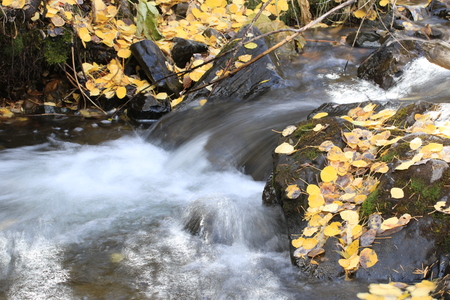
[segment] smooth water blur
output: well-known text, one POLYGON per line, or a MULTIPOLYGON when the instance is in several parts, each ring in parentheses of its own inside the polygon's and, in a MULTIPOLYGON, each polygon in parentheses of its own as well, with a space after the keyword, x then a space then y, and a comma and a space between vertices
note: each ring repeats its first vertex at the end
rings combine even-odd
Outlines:
MULTIPOLYGON (((374 99, 411 98, 447 102, 450 91, 445 88, 450 72, 421 60, 414 62, 395 88, 386 92, 369 83, 355 79, 356 65, 364 53, 352 55, 348 68, 343 70, 349 56, 347 51, 332 49, 311 49, 293 63, 293 69, 287 72, 293 86, 285 90, 268 93, 261 101, 234 106, 214 122, 197 120, 198 128, 189 132, 188 139, 177 150, 167 151, 146 141, 146 135, 124 131, 120 138, 93 146, 58 134, 59 128, 45 127, 47 131, 55 133, 46 135, 46 143, 0 150, 0 299, 355 299, 357 292, 366 290, 367 283, 338 281, 332 282, 307 279, 291 266, 283 219, 279 208, 268 208, 260 205, 264 182, 255 180, 240 171, 259 170, 262 175, 270 168, 271 156, 277 137, 274 131, 304 119, 309 112, 325 102, 347 103, 374 99), (319 50, 334 54, 314 58, 314 53, 319 50)), ((77 131, 79 135, 90 133, 81 127, 77 131)))

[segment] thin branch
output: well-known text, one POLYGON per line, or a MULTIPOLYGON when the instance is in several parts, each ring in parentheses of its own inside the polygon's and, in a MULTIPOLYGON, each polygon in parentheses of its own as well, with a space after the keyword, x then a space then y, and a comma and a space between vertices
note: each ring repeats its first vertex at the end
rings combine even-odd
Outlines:
MULTIPOLYGON (((335 7, 315 20, 302 27, 298 29, 294 29, 292 30, 294 33, 270 48, 255 57, 251 60, 245 63, 239 67, 216 79, 201 86, 196 88, 189 91, 190 93, 196 91, 213 84, 218 82, 226 78, 235 74, 263 57, 268 54, 279 48, 285 44, 291 41, 308 29, 318 24, 330 15, 343 8, 352 4, 356 2, 356 0, 349 0, 335 7)), ((262 38, 259 35, 258 38, 262 38)))

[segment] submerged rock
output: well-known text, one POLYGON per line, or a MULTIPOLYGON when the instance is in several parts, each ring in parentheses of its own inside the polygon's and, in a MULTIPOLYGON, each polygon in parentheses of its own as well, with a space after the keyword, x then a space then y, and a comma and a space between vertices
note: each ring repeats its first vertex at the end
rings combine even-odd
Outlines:
POLYGON ((434 135, 426 132, 427 126, 434 126, 429 122, 443 123, 449 119, 443 112, 439 117, 431 112, 444 108, 449 111, 450 105, 421 102, 407 105, 401 102, 366 103, 346 104, 347 105, 325 104, 309 116, 313 116, 318 112, 328 112, 328 117, 317 119, 311 118, 295 125, 295 131, 280 138, 279 144, 286 143, 295 147, 293 151, 279 150, 275 153, 272 175, 267 182, 263 195, 264 203, 268 205, 281 205, 285 216, 290 240, 295 243, 302 243, 301 237, 317 242, 317 246, 291 246, 291 260, 310 276, 324 278, 352 277, 372 280, 395 281, 412 281, 446 276, 450 271, 449 263, 450 241, 448 234, 450 227, 450 216, 436 211, 436 202, 449 206, 450 180, 449 163, 450 141, 444 134, 434 135), (369 267, 362 267, 367 262, 358 257, 362 248, 374 250, 379 261, 369 267), (343 167, 334 178, 325 180, 322 171, 333 161, 343 167), (312 191, 306 190, 312 185, 318 186, 324 202, 316 208, 312 191), (355 229, 356 223, 350 224, 344 212, 358 215, 359 224, 364 224, 360 232, 355 229), (402 223, 386 229, 381 221, 394 217, 400 218, 402 223), (332 157, 323 147, 332 143, 337 156, 342 149, 341 160, 332 157), (324 234, 323 229, 334 222, 340 222, 336 232, 324 234), (310 223, 314 215, 324 224, 316 228, 310 223), (350 115, 349 109, 353 109, 355 121, 351 122, 339 116, 350 115), (377 113, 386 117, 376 128, 377 113), (343 268, 353 258, 357 260, 354 267, 343 268), (404 195, 397 195, 392 192, 393 187, 400 189, 404 195), (384 168, 381 172, 373 167, 376 162, 384 168), (352 251, 349 242, 357 246, 352 251), (355 131, 362 134, 356 139, 355 131), (346 228, 351 228, 351 238, 346 228), (413 140, 419 147, 412 146, 413 140), (363 195, 357 200, 356 195, 363 195), (377 105, 372 112, 373 104, 377 105), (291 193, 297 189, 298 193, 291 193))

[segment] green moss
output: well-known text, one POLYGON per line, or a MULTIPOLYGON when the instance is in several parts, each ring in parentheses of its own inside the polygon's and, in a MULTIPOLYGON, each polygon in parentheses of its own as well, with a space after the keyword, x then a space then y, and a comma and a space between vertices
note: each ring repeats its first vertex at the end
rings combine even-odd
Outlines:
POLYGON ((317 156, 321 154, 321 152, 317 149, 319 148, 313 147, 309 147, 311 148, 307 148, 303 153, 304 156, 308 159, 312 161, 313 160, 317 158, 317 156))
POLYGON ((377 212, 377 204, 380 192, 377 188, 376 190, 372 192, 362 204, 361 207, 360 212, 362 217, 367 217, 371 215, 373 213, 377 212))
POLYGON ((442 192, 442 183, 438 182, 431 185, 428 185, 424 184, 423 180, 415 178, 411 178, 411 188, 415 193, 419 193, 427 200, 437 201, 440 197, 442 192))
POLYGON ((308 133, 314 128, 316 124, 312 123, 314 122, 310 122, 298 127, 294 133, 295 138, 299 139, 303 137, 304 135, 308 133))
POLYGON ((46 38, 43 43, 44 56, 46 61, 49 65, 53 65, 65 62, 69 57, 70 48, 70 44, 72 41, 72 33, 66 30, 63 35, 52 38, 46 38))
POLYGON ((380 157, 380 160, 387 163, 391 163, 395 158, 409 151, 410 149, 409 143, 405 143, 402 143, 394 147, 391 147, 385 154, 380 157))

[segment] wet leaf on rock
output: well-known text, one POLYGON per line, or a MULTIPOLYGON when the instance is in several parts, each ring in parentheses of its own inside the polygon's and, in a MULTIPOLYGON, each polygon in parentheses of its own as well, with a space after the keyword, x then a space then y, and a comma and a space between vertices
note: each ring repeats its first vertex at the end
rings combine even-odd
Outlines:
POLYGON ((275 152, 276 153, 280 154, 284 154, 289 155, 295 152, 295 150, 294 146, 293 146, 288 143, 285 142, 276 147, 275 152))

